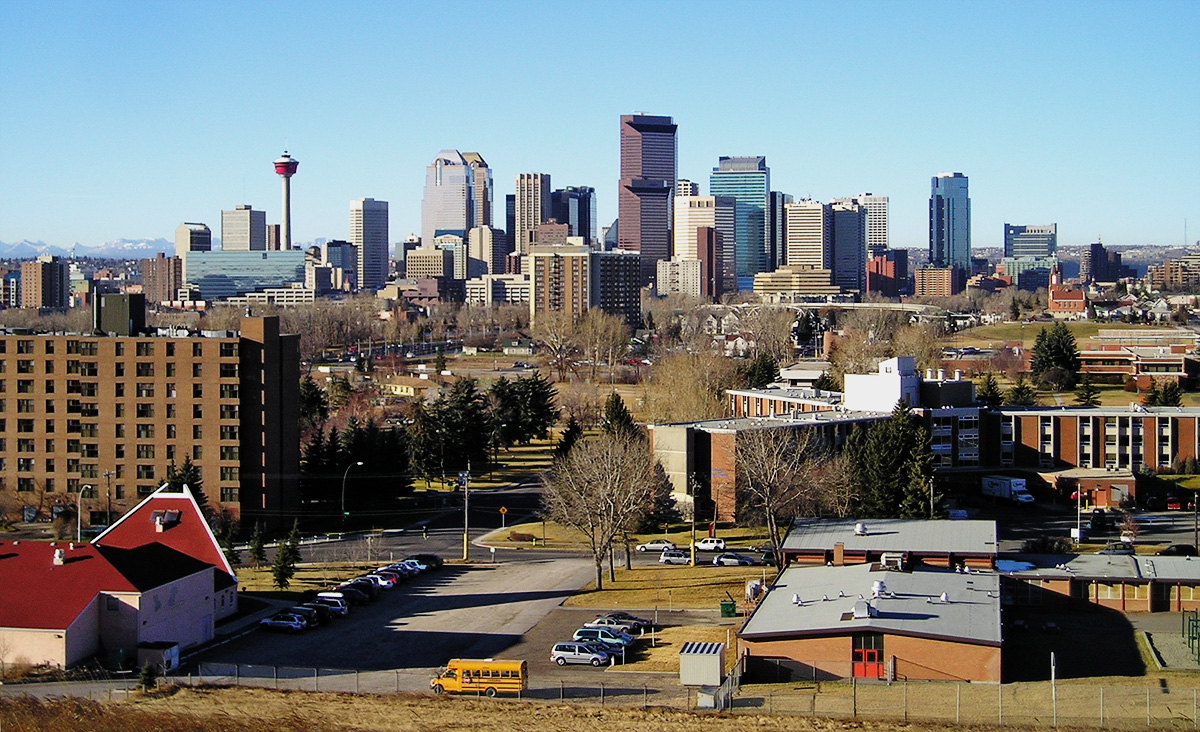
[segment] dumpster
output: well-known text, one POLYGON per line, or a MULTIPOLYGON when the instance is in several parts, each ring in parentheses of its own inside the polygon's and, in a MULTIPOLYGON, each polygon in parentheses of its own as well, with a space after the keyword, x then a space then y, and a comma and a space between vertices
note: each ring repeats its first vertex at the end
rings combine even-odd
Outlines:
POLYGON ((737 614, 735 601, 730 600, 720 601, 720 615, 724 618, 729 618, 736 617, 737 614))

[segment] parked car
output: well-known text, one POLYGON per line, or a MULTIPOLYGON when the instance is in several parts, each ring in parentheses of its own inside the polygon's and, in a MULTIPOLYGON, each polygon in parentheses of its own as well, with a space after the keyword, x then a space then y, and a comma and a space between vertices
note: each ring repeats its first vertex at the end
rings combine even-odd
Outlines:
POLYGON ((706 551, 721 552, 726 550, 725 540, 711 537, 706 537, 696 542, 695 546, 698 551, 706 551))
POLYGON ((281 613, 260 621, 260 627, 266 630, 272 630, 293 633, 302 631, 307 627, 305 621, 299 616, 292 614, 283 614, 281 613))
POLYGON ((1123 542, 1111 542, 1107 544, 1101 549, 1096 552, 1096 554, 1105 555, 1133 555, 1136 553, 1134 547, 1129 543, 1123 542))
POLYGON ((659 552, 676 549, 676 545, 673 543, 664 539, 656 539, 636 546, 636 550, 640 552, 654 551, 659 552))
POLYGON ((327 607, 335 615, 344 617, 349 614, 350 608, 350 604, 347 599, 343 598, 323 597, 319 595, 313 602, 327 607))
POLYGON ((1181 499, 1176 494, 1168 494, 1166 498, 1166 506, 1167 510, 1174 511, 1182 510, 1183 506, 1181 499))
POLYGON ((287 613, 301 617, 309 628, 315 627, 321 624, 321 620, 317 612, 310 608, 299 606, 294 606, 286 609, 287 613))
POLYGON ((580 641, 599 641, 609 644, 615 644, 624 647, 626 647, 633 643, 633 637, 627 634, 606 628, 589 628, 586 627, 576 630, 573 636, 573 640, 580 641))
POLYGON ((594 650, 587 643, 568 642, 555 644, 551 651, 550 660, 561 666, 570 663, 578 663, 589 664, 595 667, 601 666, 608 661, 608 654, 594 650))
POLYGON ((418 553, 405 558, 406 561, 410 560, 419 562, 428 566, 432 569, 436 569, 443 566, 443 560, 437 555, 429 553, 418 553))
POLYGON ((664 551, 660 556, 659 563, 665 564, 690 565, 690 558, 688 554, 682 551, 674 550, 676 551, 664 551))
POLYGON ((363 576, 363 578, 375 583, 383 590, 389 590, 395 587, 396 581, 383 575, 371 573, 363 576))
POLYGON ((722 553, 715 557, 711 563, 715 566, 750 566, 756 564, 758 561, 751 557, 735 553, 722 553))
POLYGON ((1174 544, 1166 547, 1155 554, 1158 556, 1182 556, 1193 557, 1198 556, 1197 547, 1189 544, 1174 544))
POLYGON ((1087 530, 1090 532, 1107 531, 1109 524, 1107 513, 1101 509, 1094 509, 1089 518, 1087 526, 1087 530))
POLYGON ((607 628, 631 635, 631 637, 635 629, 632 623, 608 616, 601 616, 584 624, 584 627, 595 628, 607 628))
POLYGON ((313 602, 302 603, 297 607, 311 609, 316 612, 318 619, 321 624, 325 624, 330 622, 337 616, 330 607, 321 603, 313 602))
POLYGON ((372 574, 377 575, 392 580, 393 585, 398 585, 407 580, 412 574, 396 569, 377 569, 372 574))
POLYGON ((334 599, 346 602, 350 605, 364 605, 371 601, 369 597, 363 593, 355 589, 347 587, 343 587, 334 590, 317 593, 317 599, 334 599))
POLYGON ((597 618, 605 617, 618 619, 630 624, 634 629, 639 630, 651 628, 653 624, 651 620, 639 617, 623 611, 614 611, 597 615, 597 618))
POLYGON ((775 555, 773 551, 764 551, 760 557, 760 561, 764 564, 770 566, 776 566, 776 560, 775 555))
POLYGON ((382 590, 379 585, 370 580, 359 578, 360 579, 351 580, 338 586, 340 588, 348 588, 353 589, 367 596, 369 600, 374 601, 382 590))

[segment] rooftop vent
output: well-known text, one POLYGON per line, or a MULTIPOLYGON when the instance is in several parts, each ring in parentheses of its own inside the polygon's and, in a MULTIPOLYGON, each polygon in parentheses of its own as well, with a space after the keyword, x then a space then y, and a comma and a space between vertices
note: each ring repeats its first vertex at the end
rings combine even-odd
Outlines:
POLYGON ((853 615, 854 619, 864 619, 877 616, 877 609, 867 601, 861 599, 855 603, 853 609, 853 615))
POLYGON ((862 522, 855 523, 854 532, 855 536, 867 536, 867 529, 866 524, 862 522))
POLYGON ((54 550, 53 559, 53 566, 63 566, 65 559, 64 560, 65 553, 63 549, 59 548, 54 550))
POLYGON ((872 583, 872 594, 873 598, 878 599, 884 595, 886 591, 885 585, 883 581, 877 580, 872 583))

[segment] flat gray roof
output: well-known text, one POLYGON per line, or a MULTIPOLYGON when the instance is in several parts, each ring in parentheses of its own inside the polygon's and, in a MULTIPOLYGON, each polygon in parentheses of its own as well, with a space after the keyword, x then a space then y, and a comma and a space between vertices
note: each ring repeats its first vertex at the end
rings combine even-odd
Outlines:
POLYGON ((766 640, 773 638, 865 632, 877 632, 946 639, 989 645, 1000 645, 1001 638, 999 575, 994 572, 957 573, 949 570, 925 569, 909 572, 883 570, 876 563, 834 567, 795 567, 786 569, 738 633, 741 638, 766 640), (854 617, 855 606, 861 596, 876 610, 872 617, 854 617), (885 590, 880 598, 872 598, 874 581, 883 581, 885 590), (941 602, 943 592, 947 595, 949 602, 941 602))
POLYGON ((797 519, 784 541, 782 549, 797 551, 832 551, 836 543, 841 542, 846 552, 908 552, 942 554, 980 554, 993 555, 997 553, 996 525, 994 521, 976 520, 916 520, 894 519, 797 519), (856 522, 864 524, 867 533, 860 536, 855 533, 856 522))
POLYGON ((1200 584, 1200 557, 1179 557, 1140 555, 1115 555, 1082 554, 1078 555, 1040 555, 1023 558, 1035 565, 1032 569, 1019 569, 1010 573, 1013 577, 1026 578, 1074 579, 1104 581, 1142 581, 1179 582, 1200 584))

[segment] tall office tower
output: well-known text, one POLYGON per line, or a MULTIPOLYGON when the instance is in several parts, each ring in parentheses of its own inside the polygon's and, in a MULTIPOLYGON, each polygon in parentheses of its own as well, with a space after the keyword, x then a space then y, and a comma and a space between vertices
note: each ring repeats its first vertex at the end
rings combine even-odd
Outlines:
POLYGON ((298 161, 285 150, 281 157, 277 158, 274 162, 275 172, 281 177, 282 193, 281 220, 277 250, 286 250, 292 248, 291 230, 290 186, 290 179, 296 172, 298 168, 298 161))
POLYGON ((582 186, 555 190, 552 194, 551 217, 561 224, 566 224, 569 229, 569 235, 583 238, 585 244, 598 249, 596 203, 595 188, 582 186))
POLYGON ((698 183, 685 179, 679 179, 676 185, 675 196, 699 196, 699 187, 698 183))
POLYGON ((720 231, 726 242, 733 242, 735 233, 735 214, 736 200, 729 196, 681 196, 674 198, 673 257, 677 259, 698 259, 696 230, 701 227, 710 227, 720 231))
POLYGON ((56 256, 42 255, 31 261, 21 261, 21 274, 20 299, 22 308, 65 308, 70 306, 70 272, 68 263, 56 256))
POLYGON ((521 173, 516 176, 514 205, 515 229, 508 233, 514 235, 514 250, 522 254, 527 253, 531 242, 532 233, 537 226, 550 218, 551 214, 550 175, 541 173, 521 173))
POLYGON ((863 193, 853 197, 867 210, 867 248, 869 252, 880 253, 887 251, 889 247, 888 197, 869 193, 863 193))
POLYGON ((503 274, 505 270, 505 261, 510 251, 507 238, 504 232, 488 226, 480 226, 472 229, 468 235, 468 258, 481 261, 484 269, 484 274, 503 274))
POLYGON ((358 250, 352 243, 342 240, 330 240, 321 247, 321 264, 328 265, 332 268, 331 279, 331 286, 339 290, 354 291, 358 289, 358 250))
POLYGON ((223 210, 221 214, 221 251, 266 251, 266 222, 265 211, 255 210, 249 205, 239 205, 233 210, 223 210))
POLYGON ((281 224, 268 224, 266 227, 266 245, 265 249, 268 251, 277 251, 281 250, 281 224))
POLYGON ((160 252, 156 257, 140 260, 139 267, 146 302, 156 305, 160 303, 176 300, 178 290, 183 285, 182 272, 182 260, 178 257, 167 257, 160 252))
POLYGON ((385 285, 388 272, 388 244, 389 240, 388 201, 376 201, 372 198, 362 198, 350 202, 350 241, 356 248, 358 260, 357 277, 359 289, 366 290, 377 290, 385 285))
POLYGON ((474 208, 471 227, 492 226, 493 208, 493 184, 491 171, 486 162, 479 153, 471 152, 466 152, 461 154, 471 172, 471 180, 474 208))
POLYGON ((768 266, 772 271, 786 263, 786 205, 794 201, 791 195, 776 191, 771 191, 768 195, 766 213, 766 238, 768 253, 768 266))
POLYGON ((808 198, 786 205, 786 255, 787 267, 793 269, 811 269, 832 270, 832 212, 829 205, 808 198))
POLYGON ((516 240, 515 225, 516 227, 516 209, 515 194, 506 194, 505 199, 505 217, 506 228, 505 230, 508 241, 508 247, 510 252, 516 251, 518 247, 516 240))
POLYGON ((473 171, 458 150, 442 150, 427 168, 422 205, 421 240, 427 246, 439 235, 445 233, 456 234, 465 238, 467 233, 475 224, 474 178, 473 171))
POLYGON ((830 202, 830 208, 832 219, 832 259, 835 284, 846 290, 865 291, 868 231, 868 210, 855 199, 836 199, 830 202))
POLYGON ((1057 257, 1057 242, 1056 223, 1045 226, 1033 226, 1013 225, 1004 223, 1004 257, 1035 257, 1044 258, 1057 257))
POLYGON ((970 271, 971 230, 970 223, 970 201, 968 193, 968 179, 963 173, 940 173, 932 178, 929 208, 929 262, 932 267, 954 267, 964 271, 970 271))
POLYGON ((212 251, 212 238, 211 231, 207 225, 200 223, 184 222, 179 225, 175 232, 175 256, 181 256, 190 251, 212 251))
POLYGON ((721 156, 717 167, 712 170, 709 189, 711 195, 733 196, 736 200, 734 252, 739 290, 750 290, 753 286, 753 277, 756 273, 769 270, 769 259, 766 234, 766 207, 770 187, 769 170, 763 156, 738 157, 721 156))
POLYGON ((641 252, 641 282, 643 286, 652 282, 657 273, 657 262, 670 258, 671 200, 677 177, 677 127, 670 116, 622 115, 620 119, 620 179, 618 189, 618 217, 617 244, 620 249, 641 252))

